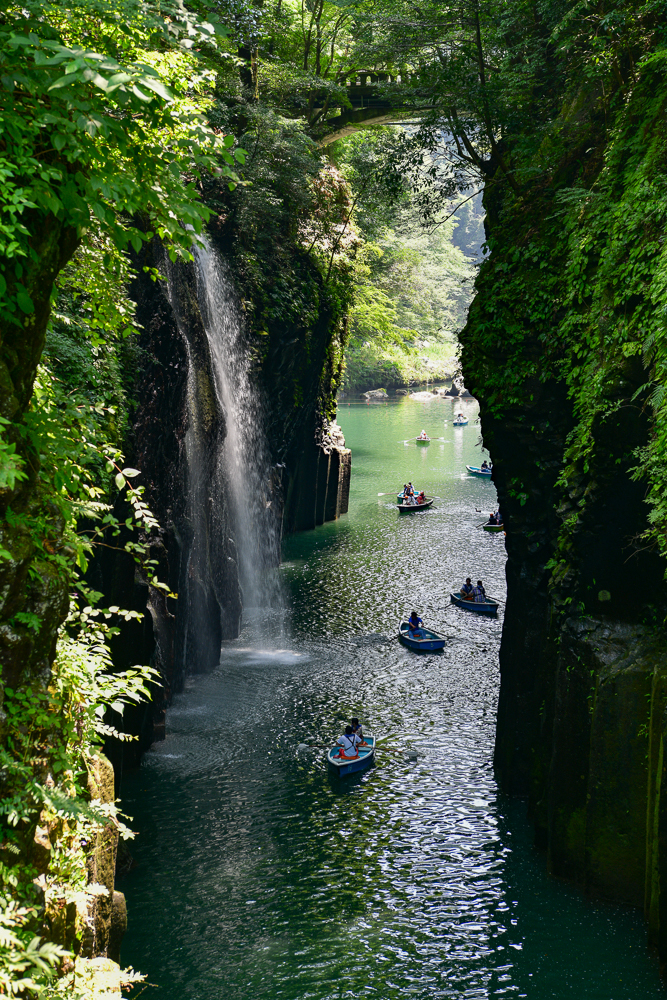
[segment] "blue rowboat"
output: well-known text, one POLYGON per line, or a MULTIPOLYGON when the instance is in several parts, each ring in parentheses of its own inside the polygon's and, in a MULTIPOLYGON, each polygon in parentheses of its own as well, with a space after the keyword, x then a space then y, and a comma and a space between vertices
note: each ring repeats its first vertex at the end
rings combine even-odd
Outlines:
POLYGON ((497 614, 498 607, 498 603, 488 599, 484 602, 468 601, 461 598, 459 594, 451 593, 451 602, 456 605, 468 611, 491 616, 497 614))
POLYGON ((407 621, 399 623, 399 637, 402 643, 414 651, 430 651, 443 649, 447 640, 437 633, 421 627, 416 630, 412 629, 407 621), (413 634, 414 630, 418 633, 418 638, 413 634))
POLYGON ((469 474, 481 477, 490 478, 492 473, 492 469, 485 470, 478 467, 472 467, 467 465, 466 468, 469 474))
POLYGON ((369 733, 365 733, 364 740, 370 746, 366 747, 360 746, 358 750, 359 757, 342 759, 337 756, 341 747, 336 746, 331 748, 327 754, 327 760, 330 768, 340 777, 364 770, 370 766, 374 761, 375 737, 369 733))
POLYGON ((455 418, 452 423, 455 427, 459 426, 463 426, 468 424, 468 418, 463 417, 465 418, 455 418))

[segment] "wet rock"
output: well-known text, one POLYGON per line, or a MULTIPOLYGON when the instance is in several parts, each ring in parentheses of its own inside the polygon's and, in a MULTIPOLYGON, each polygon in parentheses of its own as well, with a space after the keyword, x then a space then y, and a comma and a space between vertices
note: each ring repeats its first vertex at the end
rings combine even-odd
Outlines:
POLYGON ((362 398, 374 399, 377 398, 387 398, 387 391, 383 388, 378 388, 380 389, 370 390, 362 394, 362 398))
POLYGON ((289 530, 308 530, 327 521, 336 519, 348 511, 351 468, 351 451, 345 447, 345 440, 340 426, 335 422, 326 422, 322 430, 316 437, 311 447, 303 449, 297 469, 296 483, 306 480, 312 484, 306 492, 294 496, 292 482, 286 497, 290 513, 289 530))
POLYGON ((127 929, 127 910, 125 897, 122 892, 114 891, 112 899, 110 932, 108 946, 108 957, 114 961, 120 963, 121 942, 127 929))

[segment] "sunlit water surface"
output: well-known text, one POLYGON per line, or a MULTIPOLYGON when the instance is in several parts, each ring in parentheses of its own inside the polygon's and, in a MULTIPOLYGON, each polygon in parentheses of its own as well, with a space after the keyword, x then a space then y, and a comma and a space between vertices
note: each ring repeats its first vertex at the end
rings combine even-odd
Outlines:
POLYGON ((132 849, 136 864, 120 885, 128 897, 130 924, 122 959, 147 973, 157 1000, 308 1000, 513 997, 630 1000, 664 997, 655 960, 647 953, 642 918, 630 910, 587 902, 577 891, 547 878, 544 859, 533 847, 522 804, 498 797, 492 766, 501 618, 493 621, 451 607, 448 592, 467 575, 481 576, 490 595, 504 598, 504 536, 486 534, 478 526, 495 501, 493 484, 466 476, 465 465, 481 463, 476 403, 404 401, 387 405, 341 404, 338 416, 354 456, 350 513, 338 522, 287 540, 281 572, 286 608, 265 616, 261 632, 275 638, 255 645, 251 621, 238 641, 225 644, 217 672, 193 677, 168 714, 167 739, 147 754, 140 770, 123 781, 123 803, 140 834, 132 849), (305 737, 328 743, 356 713, 387 739, 372 772, 342 780, 328 776, 322 751, 296 752, 305 737), (450 638, 443 655, 414 655, 395 642, 397 620, 413 608, 450 638), (392 502, 396 489, 407 479, 439 497, 433 510, 400 517, 392 502), (424 428, 435 439, 427 449, 401 443, 424 428), (472 422, 460 430, 450 426, 453 411, 464 408, 472 422), (416 763, 400 755, 407 746, 420 752, 416 763))

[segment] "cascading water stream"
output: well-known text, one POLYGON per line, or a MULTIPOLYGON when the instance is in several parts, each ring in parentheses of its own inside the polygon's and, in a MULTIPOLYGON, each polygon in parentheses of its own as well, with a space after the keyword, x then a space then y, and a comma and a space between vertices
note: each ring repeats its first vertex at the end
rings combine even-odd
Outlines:
POLYGON ((280 603, 277 564, 279 560, 279 518, 270 458, 264 430, 263 410, 259 391, 252 378, 251 361, 240 306, 226 264, 209 246, 195 250, 198 301, 209 345, 218 401, 226 419, 226 432, 219 459, 219 473, 225 481, 231 527, 238 555, 239 573, 245 611, 271 608, 280 603))
POLYGON ((278 578, 280 530, 280 504, 263 427, 263 415, 259 389, 253 382, 252 361, 238 300, 225 262, 206 243, 197 249, 193 268, 171 263, 165 256, 166 291, 186 356, 187 380, 182 416, 181 471, 183 506, 174 511, 173 530, 180 553, 174 655, 180 675, 211 670, 219 663, 222 642, 238 636, 242 611, 253 620, 260 635, 271 609, 281 606, 278 578))

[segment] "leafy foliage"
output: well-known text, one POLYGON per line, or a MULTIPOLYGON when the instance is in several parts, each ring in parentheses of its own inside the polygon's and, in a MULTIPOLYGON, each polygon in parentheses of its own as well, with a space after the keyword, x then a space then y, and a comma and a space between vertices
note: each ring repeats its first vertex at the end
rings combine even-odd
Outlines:
POLYGON ((211 131, 189 94, 203 88, 207 76, 191 53, 193 48, 215 44, 215 29, 175 4, 159 11, 146 4, 129 0, 121 5, 90 0, 67 3, 36 3, 6 8, 0 23, 0 115, 3 125, 0 147, 0 255, 3 270, 0 279, 0 318, 12 322, 33 311, 31 296, 22 278, 33 253, 30 241, 34 215, 83 232, 92 222, 118 247, 139 246, 147 234, 127 219, 137 213, 148 213, 155 232, 177 252, 186 249, 193 239, 188 227, 199 233, 209 214, 185 175, 195 166, 220 170, 235 184, 233 139, 222 140, 211 131))
MULTIPOLYGON (((667 98, 664 86, 664 41, 650 12, 619 5, 603 13, 581 6, 560 21, 552 35, 554 78, 568 81, 559 109, 543 121, 538 148, 518 137, 516 156, 524 189, 486 196, 494 215, 489 237, 491 254, 478 279, 478 295, 464 339, 464 367, 472 374, 490 419, 500 418, 510 410, 518 415, 549 386, 564 386, 572 414, 562 455, 552 455, 548 422, 533 433, 545 436, 546 462, 559 466, 554 554, 550 562, 552 595, 565 604, 595 601, 603 584, 582 552, 581 539, 599 528, 600 517, 619 516, 609 500, 616 495, 620 510, 641 499, 630 478, 646 482, 649 521, 641 539, 641 514, 617 525, 628 574, 652 546, 663 555, 666 519, 664 468, 667 442, 662 436, 664 289, 662 242, 666 218, 664 134, 660 124, 667 98)), ((508 496, 522 504, 530 498, 531 484, 514 479, 507 482, 508 496)), ((602 592, 622 593, 607 579, 602 592)), ((633 599, 626 592, 621 599, 626 611, 633 599)))

